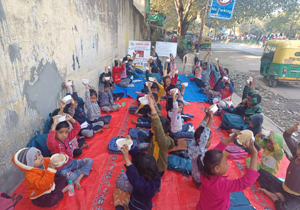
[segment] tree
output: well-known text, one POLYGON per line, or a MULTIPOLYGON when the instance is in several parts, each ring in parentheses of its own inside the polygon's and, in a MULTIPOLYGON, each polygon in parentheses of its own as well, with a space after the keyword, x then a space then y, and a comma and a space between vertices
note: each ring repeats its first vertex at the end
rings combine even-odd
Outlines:
POLYGON ((153 11, 157 11, 166 15, 167 17, 168 27, 172 26, 177 27, 177 34, 180 36, 184 36, 186 33, 190 25, 197 17, 197 12, 203 12, 205 9, 205 5, 208 0, 172 0, 174 1, 168 0, 153 0, 151 4, 151 10, 153 11), (173 20, 178 20, 176 21, 173 20))

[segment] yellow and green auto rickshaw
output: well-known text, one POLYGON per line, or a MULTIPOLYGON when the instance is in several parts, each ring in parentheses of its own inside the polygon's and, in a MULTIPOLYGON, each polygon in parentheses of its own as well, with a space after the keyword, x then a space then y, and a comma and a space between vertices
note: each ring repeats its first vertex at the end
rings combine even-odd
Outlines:
POLYGON ((205 38, 202 38, 202 41, 200 47, 201 51, 203 49, 207 49, 211 50, 211 38, 207 37, 203 37, 205 38))
POLYGON ((300 40, 269 40, 266 45, 264 52, 261 58, 260 74, 269 80, 268 83, 270 87, 275 87, 278 81, 283 82, 300 83, 300 40))

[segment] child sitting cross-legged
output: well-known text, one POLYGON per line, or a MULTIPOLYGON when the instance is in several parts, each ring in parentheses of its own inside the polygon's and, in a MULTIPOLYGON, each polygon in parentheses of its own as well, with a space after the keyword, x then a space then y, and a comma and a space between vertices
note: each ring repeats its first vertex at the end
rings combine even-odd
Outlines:
POLYGON ((177 102, 177 93, 174 91, 171 92, 171 93, 173 100, 173 107, 168 113, 169 118, 170 116, 171 122, 171 130, 175 137, 178 138, 193 138, 194 134, 193 129, 193 124, 191 123, 183 124, 183 121, 181 116, 182 110, 184 106, 184 102, 183 102, 179 100, 177 102))
POLYGON ((206 113, 206 114, 199 126, 195 131, 194 135, 194 139, 190 144, 188 148, 188 154, 192 162, 192 177, 195 184, 198 189, 201 186, 200 173, 197 162, 198 155, 202 155, 202 161, 204 156, 204 155, 211 143, 212 136, 211 127, 213 119, 214 113, 210 111, 207 108, 206 113))
POLYGON ((41 207, 51 207, 55 206, 62 200, 67 189, 65 186, 67 181, 65 177, 59 177, 55 178, 56 171, 54 162, 49 159, 51 158, 44 158, 40 150, 34 147, 24 148, 20 150, 12 157, 12 161, 21 171, 25 172, 25 183, 27 188, 27 192, 29 197, 34 205, 41 207))
POLYGON ((73 159, 73 153, 72 149, 70 145, 70 140, 76 137, 81 128, 79 123, 75 120, 69 115, 67 113, 66 117, 66 121, 58 122, 58 118, 62 116, 53 116, 53 123, 47 139, 47 144, 48 149, 52 152, 50 154, 63 153, 67 155, 68 159, 67 163, 61 168, 57 171, 56 176, 62 176, 68 179, 74 181, 75 189, 80 189, 80 181, 84 176, 88 176, 92 166, 93 160, 89 158, 79 159, 73 159), (69 123, 72 123, 74 128, 69 132, 69 123))
POLYGON ((114 102, 113 92, 116 86, 114 82, 113 81, 111 85, 108 81, 105 81, 105 82, 99 85, 99 102, 98 100, 99 105, 101 108, 101 110, 107 113, 111 112, 112 111, 118 111, 119 109, 119 104, 115 103, 114 102))
POLYGON ((240 132, 236 132, 235 134, 221 142, 213 149, 209 150, 205 153, 204 158, 200 154, 197 161, 200 172, 201 185, 200 187, 201 195, 196 208, 198 210, 208 209, 219 210, 229 209, 230 205, 230 193, 235 192, 241 191, 254 184, 258 177, 259 177, 259 173, 257 171, 257 156, 258 152, 254 146, 254 142, 250 139, 243 144, 243 146, 248 148, 251 154, 251 161, 249 169, 246 172, 243 177, 233 180, 228 179, 225 175, 227 172, 227 167, 228 167, 226 155, 223 152, 227 145, 235 140, 240 132))
POLYGON ((121 201, 126 200, 126 197, 129 197, 129 193, 122 192, 122 190, 116 189, 114 193, 115 207, 116 210, 121 210, 125 209, 128 205, 130 210, 137 210, 141 209, 146 210, 151 210, 153 205, 152 204, 152 199, 156 194, 160 188, 161 184, 160 169, 159 171, 158 165, 155 159, 151 154, 143 153, 136 147, 129 151, 128 145, 125 144, 121 149, 121 151, 123 154, 123 158, 125 162, 126 172, 129 182, 133 188, 129 201, 121 201), (119 195, 123 193, 126 193, 123 200, 119 195), (132 156, 132 162, 130 161, 128 153, 132 156))

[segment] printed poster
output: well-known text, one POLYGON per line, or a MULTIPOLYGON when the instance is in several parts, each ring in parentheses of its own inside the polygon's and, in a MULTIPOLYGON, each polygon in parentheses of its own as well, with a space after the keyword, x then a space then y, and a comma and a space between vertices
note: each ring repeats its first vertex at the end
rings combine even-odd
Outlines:
POLYGON ((137 65, 136 66, 137 68, 141 68, 145 70, 148 64, 148 62, 147 62, 150 56, 151 50, 151 42, 149 41, 129 41, 128 50, 128 55, 129 53, 132 57, 134 51, 136 53, 136 57, 134 61, 132 62, 137 65))

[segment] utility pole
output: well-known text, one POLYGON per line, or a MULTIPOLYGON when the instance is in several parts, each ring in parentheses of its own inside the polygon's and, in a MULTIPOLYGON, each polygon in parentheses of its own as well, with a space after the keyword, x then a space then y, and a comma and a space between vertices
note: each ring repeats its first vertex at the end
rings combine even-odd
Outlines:
POLYGON ((208 10, 210 0, 207 0, 206 7, 203 18, 202 19, 200 32, 199 37, 198 44, 196 52, 198 53, 199 52, 200 44, 202 40, 203 29, 206 21, 207 10, 208 10))

